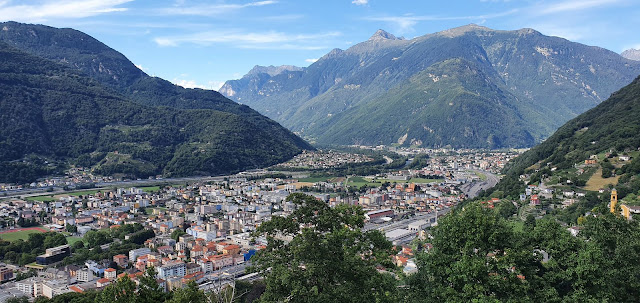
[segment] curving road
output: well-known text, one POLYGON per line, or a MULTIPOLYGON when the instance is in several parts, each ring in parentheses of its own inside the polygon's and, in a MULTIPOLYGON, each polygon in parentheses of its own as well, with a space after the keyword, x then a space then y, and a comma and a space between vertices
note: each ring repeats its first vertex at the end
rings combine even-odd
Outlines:
POLYGON ((461 190, 470 198, 475 198, 481 190, 485 190, 490 188, 496 185, 499 180, 498 176, 489 172, 478 170, 470 170, 484 175, 488 178, 485 181, 475 182, 465 184, 461 186, 461 190))

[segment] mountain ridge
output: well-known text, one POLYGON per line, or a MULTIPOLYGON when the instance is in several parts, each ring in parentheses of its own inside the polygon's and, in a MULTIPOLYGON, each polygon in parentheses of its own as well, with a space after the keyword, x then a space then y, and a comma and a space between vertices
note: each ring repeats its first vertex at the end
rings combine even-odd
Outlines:
POLYGON ((106 175, 123 174, 132 177, 143 177, 160 174, 169 176, 214 175, 267 166, 285 161, 305 149, 314 149, 309 144, 274 121, 261 115, 247 106, 235 103, 217 92, 198 89, 186 89, 172 84, 165 80, 146 75, 121 54, 87 35, 75 30, 7 22, 0 24, 0 50, 3 60, 0 64, 0 154, 0 182, 30 182, 45 175, 58 174, 69 164, 91 167, 95 173, 106 175))
MULTIPOLYGON (((220 92, 241 103, 246 104, 308 138, 324 144, 397 144, 398 137, 392 136, 377 139, 369 135, 357 136, 361 129, 374 129, 370 132, 382 133, 382 129, 376 129, 366 123, 357 125, 344 119, 340 122, 337 117, 347 116, 372 108, 369 104, 400 101, 386 93, 392 89, 411 84, 411 77, 429 68, 451 59, 460 58, 472 63, 484 76, 486 81, 493 82, 506 98, 497 103, 501 111, 515 110, 516 116, 522 117, 520 126, 524 126, 536 143, 540 142, 564 122, 596 105, 640 73, 640 65, 608 50, 572 42, 562 38, 545 36, 532 29, 502 31, 471 24, 406 40, 363 41, 346 50, 334 49, 304 70, 270 77, 257 77, 250 79, 227 81, 220 92), (347 140, 335 135, 338 131, 352 138, 347 140), (322 127, 331 126, 328 130, 322 127)), ((526 140, 510 145, 498 146, 489 144, 489 135, 497 135, 505 129, 497 129, 483 138, 472 136, 457 142, 451 147, 531 147, 531 142, 526 140)), ((438 146, 441 140, 431 140, 430 132, 437 127, 423 120, 423 131, 409 127, 416 121, 398 122, 416 136, 404 142, 422 142, 421 146, 438 146)), ((459 112, 441 106, 438 110, 455 124, 459 112)), ((482 119, 495 119, 478 112, 471 120, 476 122, 482 119)), ((418 108, 431 107, 424 99, 418 108)), ((396 103, 395 111, 401 108, 401 103, 396 103)), ((471 94, 475 88, 467 88, 471 94)), ((393 113, 388 111, 386 117, 393 113)))

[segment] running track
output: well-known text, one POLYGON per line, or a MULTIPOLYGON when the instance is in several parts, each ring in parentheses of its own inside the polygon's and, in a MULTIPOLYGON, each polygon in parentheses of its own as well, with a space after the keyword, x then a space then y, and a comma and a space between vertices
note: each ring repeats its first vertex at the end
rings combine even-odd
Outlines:
POLYGON ((26 228, 19 228, 10 230, 2 231, 1 230, 0 234, 4 234, 9 233, 22 231, 31 230, 36 230, 42 232, 49 232, 50 230, 44 228, 38 227, 30 227, 26 228))

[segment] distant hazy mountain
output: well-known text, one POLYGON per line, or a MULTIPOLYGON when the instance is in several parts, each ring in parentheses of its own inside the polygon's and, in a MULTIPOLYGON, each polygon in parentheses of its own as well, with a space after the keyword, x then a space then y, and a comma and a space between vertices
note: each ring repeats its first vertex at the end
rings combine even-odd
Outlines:
POLYGON ((638 49, 632 49, 634 48, 626 50, 620 54, 622 55, 623 57, 631 60, 640 61, 640 50, 638 49))
POLYGON ((246 169, 262 167, 288 160, 303 149, 313 149, 310 145, 274 121, 261 115, 247 106, 238 104, 213 91, 182 88, 159 78, 150 77, 138 69, 124 56, 85 34, 71 29, 58 29, 45 26, 8 22, 0 24, 0 130, 0 182, 27 182, 51 173, 57 173, 69 163, 93 168, 95 172, 106 175, 119 174, 138 177, 160 174, 172 176, 224 174, 246 169))
POLYGON ((346 50, 334 49, 303 71, 286 71, 274 76, 263 73, 253 77, 227 81, 220 91, 228 97, 250 106, 288 127, 320 143, 345 144, 393 144, 429 146, 479 147, 531 146, 549 135, 566 121, 595 106, 640 74, 640 62, 630 61, 608 50, 572 42, 561 38, 545 36, 534 30, 499 31, 475 25, 469 25, 407 40, 402 39, 380 30, 369 39, 346 50))
MULTIPOLYGON (((249 72, 236 82, 236 88, 242 90, 251 90, 251 87, 255 87, 265 79, 268 79, 286 72, 294 72, 303 71, 304 68, 291 65, 273 66, 268 66, 268 67, 256 65, 249 72)), ((220 93, 226 96, 234 96, 235 92, 228 86, 224 86, 220 89, 220 93)))

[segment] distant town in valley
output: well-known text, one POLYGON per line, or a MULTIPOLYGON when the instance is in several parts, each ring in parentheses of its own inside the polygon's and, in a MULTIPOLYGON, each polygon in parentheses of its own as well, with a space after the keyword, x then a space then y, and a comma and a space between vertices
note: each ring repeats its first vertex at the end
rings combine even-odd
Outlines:
POLYGON ((261 276, 246 271, 254 254, 267 246, 265 237, 256 238, 251 234, 259 225, 275 216, 285 216, 295 210, 295 205, 285 200, 291 193, 300 192, 311 195, 333 207, 342 204, 361 206, 366 212, 365 230, 380 229, 391 243, 404 247, 397 255, 393 255, 394 264, 408 274, 417 270, 412 251, 429 248, 428 227, 438 224, 436 219, 467 198, 474 185, 484 184, 504 167, 518 152, 506 151, 396 148, 357 146, 363 153, 326 150, 305 152, 284 163, 270 169, 254 170, 226 176, 189 179, 185 182, 158 177, 145 180, 124 180, 94 175, 82 168, 71 168, 65 177, 48 178, 26 185, 1 184, 0 196, 0 238, 6 245, 15 241, 32 241, 36 235, 47 233, 62 235, 65 243, 55 247, 45 248, 40 246, 34 251, 5 251, 1 273, 3 296, 53 297, 58 294, 104 288, 124 274, 135 280, 151 265, 158 271, 158 283, 168 292, 195 280, 204 291, 219 283, 230 283, 235 280, 256 280, 261 276), (409 169, 390 170, 373 175, 330 175, 329 170, 351 165, 362 166, 372 165, 377 151, 392 153, 409 169), (100 184, 100 188, 75 190, 100 184), (147 184, 134 187, 123 184, 147 184))

